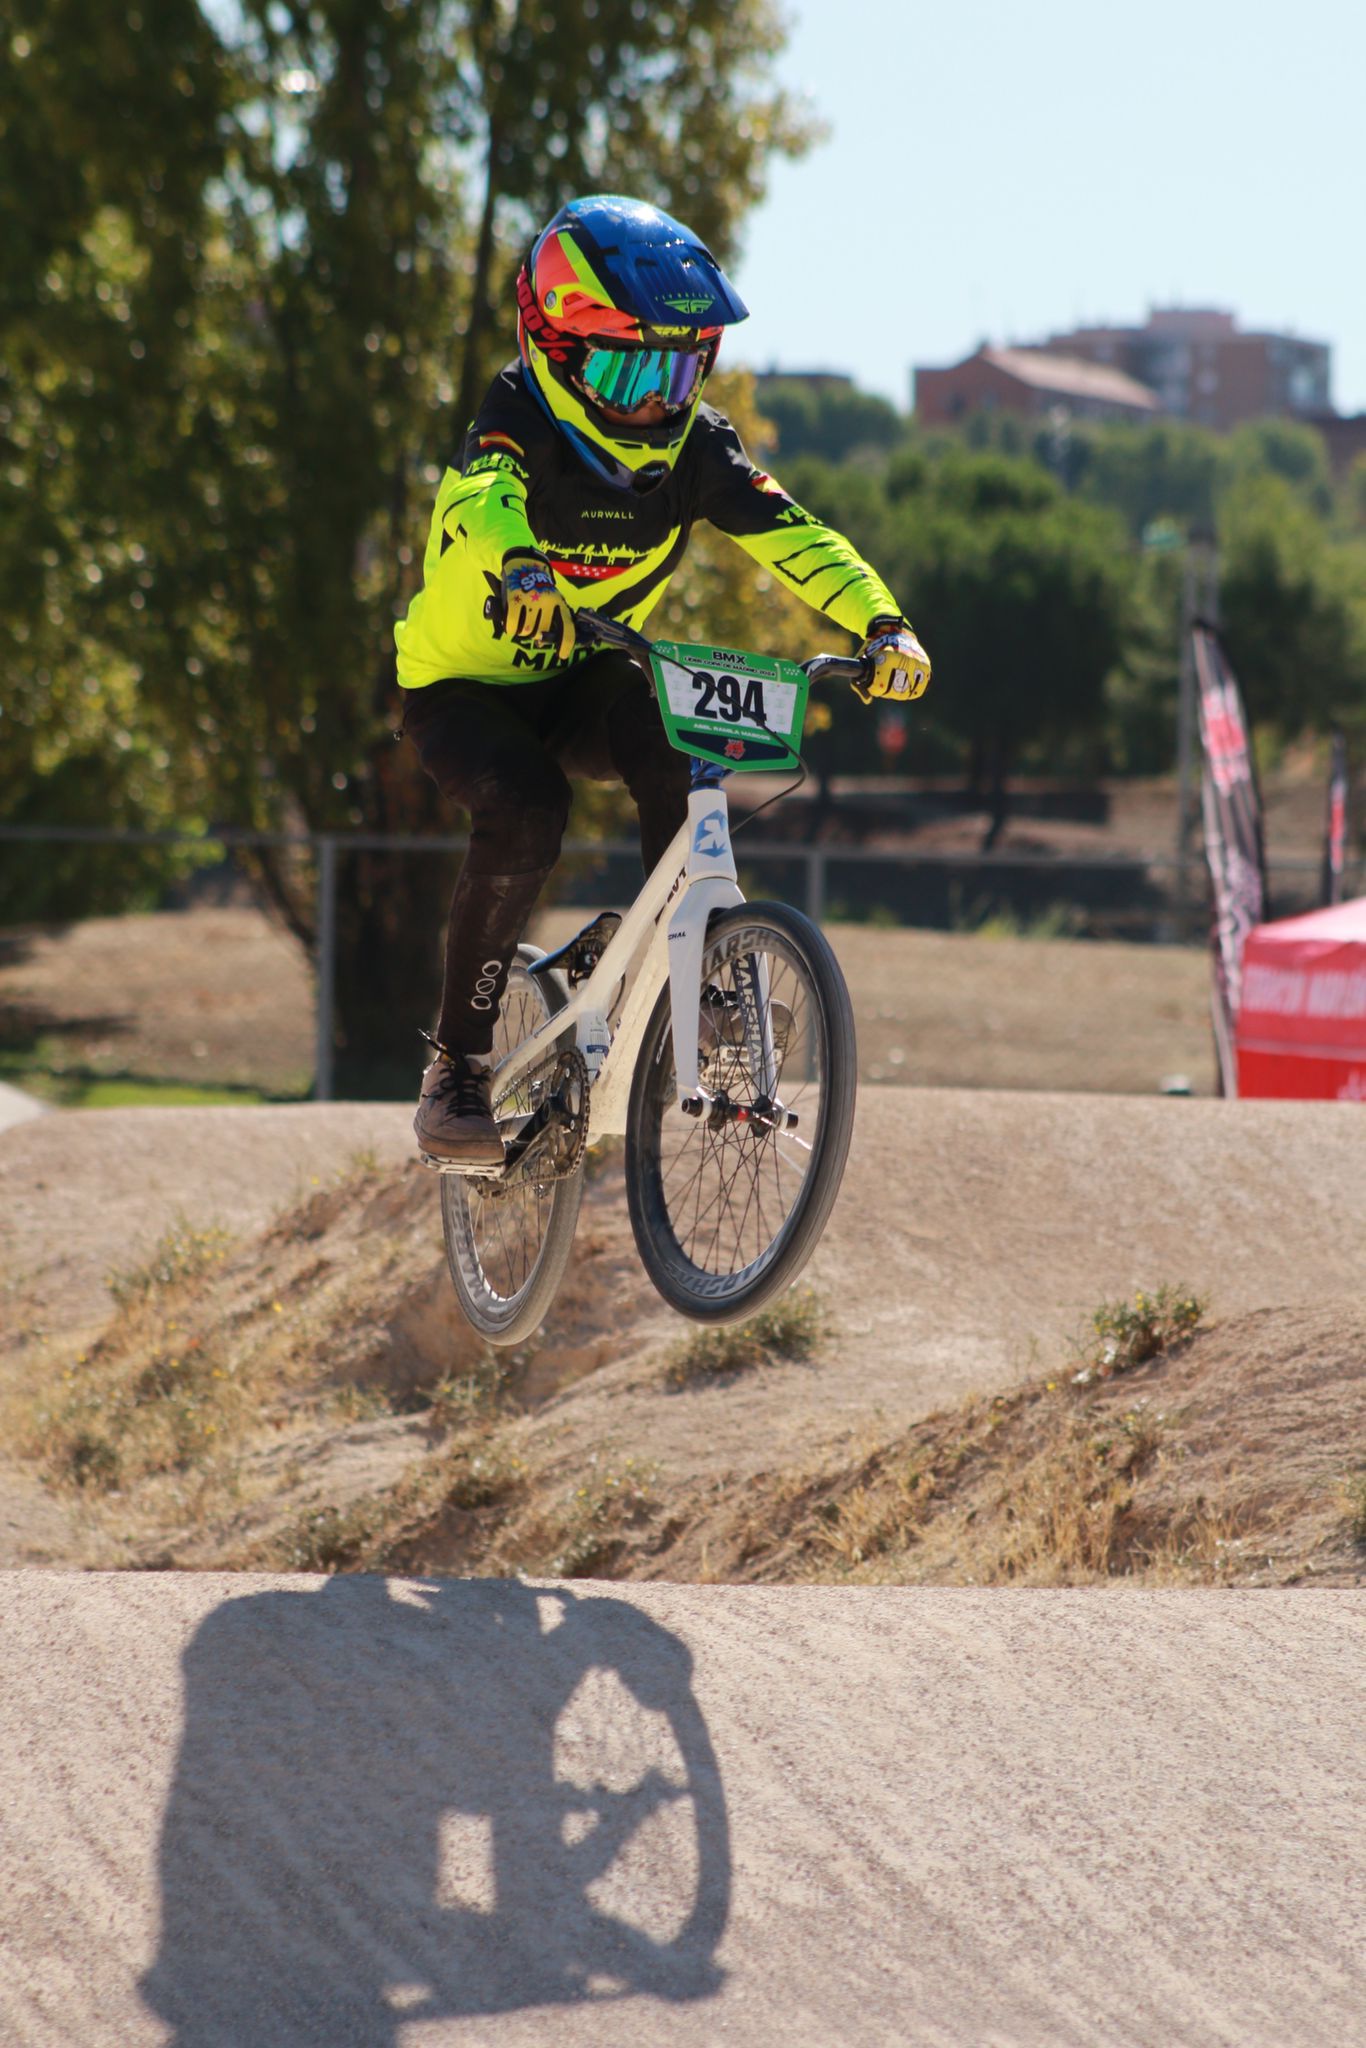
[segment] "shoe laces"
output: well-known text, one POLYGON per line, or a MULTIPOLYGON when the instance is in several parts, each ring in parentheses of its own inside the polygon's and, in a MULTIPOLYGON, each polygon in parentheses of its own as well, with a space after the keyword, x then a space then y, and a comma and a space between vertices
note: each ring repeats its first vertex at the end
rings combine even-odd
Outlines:
POLYGON ((434 1092, 444 1101, 451 1101, 460 1116, 491 1116, 490 1074, 486 1068, 472 1066, 466 1058, 458 1054, 450 1054, 443 1048, 438 1048, 438 1072, 434 1092))
POLYGON ((488 1070, 483 1067, 472 1067, 466 1060, 451 1060, 450 1065, 450 1080, 442 1076, 442 1094, 452 1096, 461 1116, 492 1116, 493 1109, 489 1099, 489 1083, 488 1070))

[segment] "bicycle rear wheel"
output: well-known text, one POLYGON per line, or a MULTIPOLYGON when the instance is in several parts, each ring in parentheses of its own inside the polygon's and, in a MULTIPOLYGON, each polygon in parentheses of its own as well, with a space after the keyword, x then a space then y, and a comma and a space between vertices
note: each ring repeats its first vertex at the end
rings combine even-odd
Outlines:
MULTIPOLYGON (((565 1178, 508 1183, 444 1173, 441 1177, 441 1210, 448 1269, 463 1314, 489 1343, 507 1346, 521 1342, 538 1328, 553 1303, 570 1256, 582 1195, 582 1165, 565 1178)), ((567 1002, 567 988, 558 974, 532 975, 530 965, 541 956, 533 948, 522 946, 512 965, 494 1033, 494 1060, 502 1059, 567 1002)), ((529 1114, 536 1106, 533 1086, 522 1080, 501 1098, 494 1080, 494 1114, 500 1119, 529 1114)))
POLYGON ((694 1119, 677 1105, 669 991, 665 990, 648 1024, 633 1076, 625 1154, 628 1205, 636 1243, 650 1280, 672 1308, 696 1321, 726 1323, 753 1313, 798 1276, 819 1239, 840 1187, 852 1129, 857 1069, 854 1024, 847 988, 828 942, 808 918, 783 904, 758 902, 723 912, 711 924, 704 956, 699 1036, 703 1044, 702 1085, 710 1104, 694 1119))

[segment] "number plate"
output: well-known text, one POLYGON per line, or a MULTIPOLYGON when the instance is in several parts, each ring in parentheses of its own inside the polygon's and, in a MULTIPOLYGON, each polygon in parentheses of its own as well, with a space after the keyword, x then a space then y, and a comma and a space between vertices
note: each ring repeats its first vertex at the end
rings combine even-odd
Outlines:
POLYGON ((651 661, 661 713, 673 746, 738 772, 788 767, 797 760, 809 681, 798 663, 731 649, 655 641, 651 661))

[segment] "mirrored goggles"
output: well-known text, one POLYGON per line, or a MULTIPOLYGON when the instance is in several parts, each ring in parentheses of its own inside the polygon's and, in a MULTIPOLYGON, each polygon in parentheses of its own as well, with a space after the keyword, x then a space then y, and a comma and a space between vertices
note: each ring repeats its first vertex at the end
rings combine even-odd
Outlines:
POLYGON ((709 362, 711 351, 685 352, 662 350, 589 348, 578 373, 578 382, 591 399, 610 410, 631 413, 652 398, 658 398, 668 413, 682 412, 692 401, 709 362))

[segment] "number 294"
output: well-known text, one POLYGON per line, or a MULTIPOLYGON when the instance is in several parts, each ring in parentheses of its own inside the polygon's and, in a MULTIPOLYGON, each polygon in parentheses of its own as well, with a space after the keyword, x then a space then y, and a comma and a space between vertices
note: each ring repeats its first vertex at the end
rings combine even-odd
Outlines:
POLYGON ((718 678, 706 672, 695 672, 690 680, 697 697, 693 715, 706 718, 718 718, 727 722, 747 721, 763 726, 766 722, 762 680, 757 677, 744 678, 723 672, 718 678))

